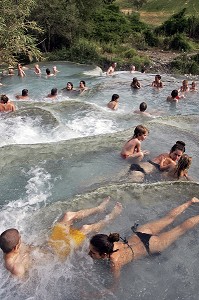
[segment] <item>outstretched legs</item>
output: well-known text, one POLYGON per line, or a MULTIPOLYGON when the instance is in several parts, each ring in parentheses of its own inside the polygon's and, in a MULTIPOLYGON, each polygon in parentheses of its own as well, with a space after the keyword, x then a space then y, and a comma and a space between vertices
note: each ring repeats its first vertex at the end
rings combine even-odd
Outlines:
POLYGON ((83 225, 80 231, 86 235, 92 232, 98 232, 104 227, 108 224, 120 214, 123 208, 122 207, 121 203, 117 202, 117 203, 110 214, 106 215, 106 217, 98 222, 93 224, 87 225, 83 225))
POLYGON ((138 227, 138 231, 149 234, 156 235, 160 233, 165 227, 169 225, 181 214, 191 205, 194 203, 199 203, 199 199, 198 199, 195 197, 193 198, 187 202, 177 207, 172 210, 164 217, 158 220, 154 221, 148 223, 138 227))
POLYGON ((150 245, 150 252, 152 253, 161 252, 167 248, 181 236, 183 235, 189 230, 193 228, 199 224, 199 215, 198 215, 188 219, 178 226, 167 232, 162 233, 158 236, 153 236, 151 237, 149 247, 150 245))
POLYGON ((63 217, 59 222, 59 223, 63 223, 70 226, 73 222, 77 220, 82 219, 96 213, 104 211, 104 210, 108 203, 110 199, 110 197, 108 197, 103 200, 103 201, 99 206, 92 208, 82 210, 75 212, 66 212, 63 217))

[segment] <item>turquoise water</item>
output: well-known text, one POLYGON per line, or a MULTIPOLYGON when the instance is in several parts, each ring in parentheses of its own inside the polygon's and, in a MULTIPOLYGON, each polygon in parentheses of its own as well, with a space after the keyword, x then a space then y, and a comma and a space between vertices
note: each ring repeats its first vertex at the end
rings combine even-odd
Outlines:
MULTIPOLYGON (((0 232, 12 226, 19 229, 25 242, 40 245, 46 241, 52 224, 67 210, 74 210, 95 206, 107 195, 111 195, 111 202, 107 210, 111 210, 117 200, 122 202, 124 210, 119 218, 102 231, 106 233, 117 231, 128 237, 132 223, 138 220, 140 224, 163 215, 172 208, 193 196, 199 196, 198 182, 199 178, 198 164, 199 160, 198 148, 199 140, 198 131, 199 125, 198 91, 189 93, 175 107, 166 102, 166 98, 173 89, 180 87, 183 78, 170 75, 161 75, 165 85, 162 90, 155 90, 150 85, 154 78, 154 74, 146 74, 117 71, 115 76, 106 77, 98 67, 56 62, 57 69, 61 71, 55 77, 45 78, 45 67, 52 67, 54 63, 41 65, 43 76, 37 77, 33 71, 33 66, 29 66, 26 78, 10 77, 2 77, 1 93, 6 93, 18 108, 15 113, 1 114, 0 131, 0 151, 1 155, 0 166, 1 173, 0 182, 0 232), (150 150, 149 158, 168 151, 177 140, 183 140, 186 144, 186 153, 192 156, 193 160, 189 174, 196 182, 162 182, 158 177, 148 176, 143 184, 132 183, 127 176, 130 162, 122 160, 119 155, 123 145, 132 135, 134 127, 139 124, 145 124, 150 130, 149 138, 143 142, 143 149, 150 150), (80 80, 85 80, 89 90, 82 95, 65 93, 60 91, 71 80, 77 88, 80 80), (147 102, 149 112, 153 112, 154 118, 142 117, 133 113, 142 101, 147 102), (113 113, 106 106, 113 93, 120 94, 119 109, 113 113), (15 95, 20 94, 23 88, 29 89, 30 101, 15 100, 15 95), (131 79, 136 76, 141 82, 142 86, 140 90, 132 91, 130 87, 131 79), (45 98, 53 87, 58 87, 59 93, 57 100, 45 98)), ((122 272, 120 288, 112 294, 106 295, 106 299, 160 299, 198 299, 198 287, 197 280, 199 273, 196 262, 198 258, 198 245, 197 241, 198 229, 194 229, 158 258, 147 258, 126 266, 122 272)), ((2 299, 83 299, 82 292, 88 293, 100 291, 109 279, 109 275, 105 268, 95 264, 87 255, 87 242, 84 247, 63 264, 56 259, 50 260, 38 257, 35 265, 31 271, 30 278, 22 284, 14 280, 3 267, 2 258, 0 271, 1 285, 0 294, 2 299)), ((199 213, 199 207, 191 207, 181 219, 199 213)), ((90 217, 86 222, 92 222, 104 216, 90 217)), ((189 77, 190 82, 194 79, 189 77)))

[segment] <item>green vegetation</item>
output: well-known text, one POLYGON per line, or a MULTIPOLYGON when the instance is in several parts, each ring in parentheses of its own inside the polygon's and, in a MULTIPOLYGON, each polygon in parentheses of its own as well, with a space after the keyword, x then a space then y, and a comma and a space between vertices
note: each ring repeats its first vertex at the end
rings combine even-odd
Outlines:
POLYGON ((159 12, 163 11, 172 14, 179 12, 179 9, 187 9, 187 13, 190 15, 197 15, 199 12, 199 1, 197 0, 179 0, 175 1, 161 0, 148 0, 147 3, 142 6, 142 9, 146 11, 159 12))
MULTIPOLYGON (((138 56, 138 50, 146 50, 154 47, 166 50, 172 50, 184 52, 194 51, 198 51, 199 27, 199 16, 187 15, 186 8, 176 13, 159 26, 153 27, 141 21, 140 14, 136 12, 125 14, 121 13, 121 7, 117 5, 119 0, 41 0, 2 0, 0 11, 0 45, 1 63, 12 64, 17 63, 17 61, 24 62, 37 61, 42 59, 57 60, 68 60, 83 63, 96 63, 102 67, 114 61, 118 61, 118 67, 127 68, 133 63, 138 69, 142 66, 151 64, 149 60, 146 56, 138 56)), ((180 68, 183 73, 186 67, 196 73, 198 61, 193 59, 189 64, 184 65, 178 61, 174 61, 172 68, 180 68)), ((163 0, 155 1, 149 0, 144 5, 145 0, 130 2, 138 7, 156 3, 163 3, 163 0)))

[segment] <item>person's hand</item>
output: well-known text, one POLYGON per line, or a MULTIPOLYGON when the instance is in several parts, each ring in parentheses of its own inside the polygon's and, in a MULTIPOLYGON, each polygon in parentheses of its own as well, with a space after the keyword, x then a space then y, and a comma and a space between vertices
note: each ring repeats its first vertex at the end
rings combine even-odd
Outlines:
POLYGON ((145 155, 149 155, 151 153, 147 150, 143 150, 142 153, 145 155))

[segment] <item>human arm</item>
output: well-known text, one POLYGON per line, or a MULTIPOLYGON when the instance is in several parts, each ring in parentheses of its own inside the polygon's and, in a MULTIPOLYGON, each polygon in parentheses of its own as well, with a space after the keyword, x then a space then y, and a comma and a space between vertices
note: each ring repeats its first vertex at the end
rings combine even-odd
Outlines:
POLYGON ((172 159, 163 157, 160 161, 160 170, 162 171, 166 171, 170 170, 176 166, 176 164, 172 159))

